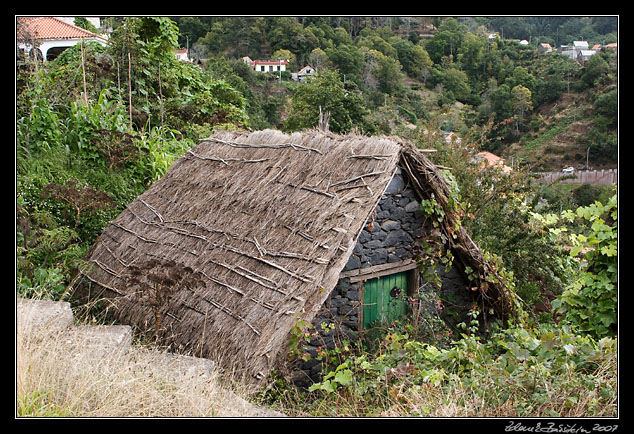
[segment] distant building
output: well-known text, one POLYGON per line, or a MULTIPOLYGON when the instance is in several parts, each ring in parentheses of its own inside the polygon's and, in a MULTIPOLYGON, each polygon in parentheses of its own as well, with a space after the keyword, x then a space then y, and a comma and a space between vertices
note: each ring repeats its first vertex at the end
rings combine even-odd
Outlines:
POLYGON ((589 48, 589 45, 587 41, 573 41, 573 49, 577 51, 586 50, 590 49, 589 48))
POLYGON ((511 172, 512 168, 504 164, 504 160, 498 156, 494 154, 489 152, 483 151, 476 154, 475 158, 475 162, 481 162, 482 168, 490 167, 488 166, 499 168, 503 173, 507 174, 511 172))
POLYGON ((581 63, 585 63, 589 58, 595 54, 596 54, 596 50, 580 50, 577 56, 577 61, 581 63))
POLYGON ((307 65, 304 67, 299 71, 295 74, 293 74, 293 79, 300 82, 313 78, 315 74, 315 70, 309 65, 307 65))
POLYGON ((572 46, 567 45, 563 45, 558 49, 559 53, 567 57, 580 63, 584 63, 593 55, 598 51, 594 49, 596 46, 590 49, 587 41, 573 41, 572 46))
POLYGON ((551 45, 547 43, 540 43, 538 47, 538 52, 541 54, 548 54, 553 52, 553 49, 551 45))
POLYGON ((447 134, 444 139, 446 143, 452 143, 461 144, 462 142, 461 138, 456 134, 452 131, 447 134))
POLYGON ((617 43, 612 43, 604 45, 599 44, 595 44, 591 49, 597 52, 598 52, 605 49, 617 49, 617 43))
POLYGON ((253 61, 247 62, 252 66, 255 71, 264 73, 269 72, 282 72, 287 70, 288 61, 279 60, 275 61, 268 61, 257 60, 253 61))
POLYGON ((16 17, 17 31, 16 38, 18 49, 22 50, 26 55, 35 56, 39 59, 44 60, 53 60, 66 49, 75 45, 82 41, 94 41, 105 46, 108 40, 104 36, 98 35, 68 22, 68 17, 64 20, 57 17, 16 17))
POLYGON ((174 52, 176 56, 177 59, 182 61, 189 62, 190 62, 190 59, 188 55, 188 50, 186 49, 175 49, 174 52))

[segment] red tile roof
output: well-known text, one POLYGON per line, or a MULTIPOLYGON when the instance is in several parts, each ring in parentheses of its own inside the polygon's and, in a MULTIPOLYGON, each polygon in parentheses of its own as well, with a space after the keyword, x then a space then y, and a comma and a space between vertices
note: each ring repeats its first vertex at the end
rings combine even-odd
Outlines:
POLYGON ((74 25, 65 22, 55 17, 17 17, 18 22, 24 26, 23 29, 32 37, 39 39, 67 39, 90 38, 98 37, 98 35, 74 25))
POLYGON ((286 65, 289 63, 286 61, 268 61, 257 60, 253 61, 253 64, 266 65, 278 65, 282 64, 286 65))
POLYGON ((498 156, 486 151, 482 151, 484 152, 480 152, 475 156, 479 158, 478 159, 486 161, 488 166, 498 167, 505 173, 510 173, 512 170, 512 168, 504 164, 504 160, 498 156))

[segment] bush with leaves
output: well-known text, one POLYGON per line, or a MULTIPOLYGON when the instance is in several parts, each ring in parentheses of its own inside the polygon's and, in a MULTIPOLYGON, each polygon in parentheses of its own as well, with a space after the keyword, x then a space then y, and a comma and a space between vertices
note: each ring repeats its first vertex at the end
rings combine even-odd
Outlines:
POLYGON ((615 194, 605 205, 598 202, 588 206, 578 208, 576 212, 568 211, 561 216, 571 223, 578 219, 585 225, 584 230, 570 236, 573 245, 569 255, 575 257, 582 253, 582 262, 581 271, 577 277, 553 305, 562 312, 566 321, 570 322, 580 330, 598 337, 615 335, 618 323, 617 312, 617 299, 618 257, 617 242, 618 238, 617 223, 618 214, 617 207, 617 198, 615 194))
POLYGON ((305 408, 336 409, 338 417, 349 414, 364 416, 382 414, 405 416, 438 416, 441 408, 463 409, 458 415, 476 417, 488 416, 501 417, 545 417, 614 416, 616 412, 616 339, 606 338, 597 341, 588 336, 576 335, 563 328, 552 330, 529 330, 519 327, 497 332, 484 343, 475 335, 464 335, 450 347, 444 349, 411 339, 408 335, 393 331, 388 333, 375 353, 364 351, 347 352, 342 358, 342 362, 325 373, 322 381, 313 385, 301 405, 305 408))
POLYGON ((618 260, 617 253, 618 223, 617 196, 613 195, 605 205, 597 201, 590 205, 579 207, 575 211, 567 210, 560 215, 531 213, 535 225, 542 228, 552 242, 568 246, 570 258, 574 260, 578 270, 568 284, 563 292, 552 304, 564 322, 571 325, 581 332, 588 333, 597 337, 612 336, 616 334, 617 324, 617 292, 618 260))

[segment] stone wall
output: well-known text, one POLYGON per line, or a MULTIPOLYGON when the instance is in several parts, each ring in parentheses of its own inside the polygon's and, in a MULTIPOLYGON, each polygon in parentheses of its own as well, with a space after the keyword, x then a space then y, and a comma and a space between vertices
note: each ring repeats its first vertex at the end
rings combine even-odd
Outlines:
MULTIPOLYGON (((425 234, 425 220, 420 208, 419 199, 414 191, 408 187, 406 177, 398 170, 358 238, 357 243, 344 271, 397 262, 415 257, 421 249, 420 240, 425 234)), ((359 336, 359 316, 362 306, 359 283, 351 283, 349 277, 342 277, 313 321, 310 340, 302 350, 310 355, 310 360, 299 363, 298 369, 293 373, 293 380, 296 385, 305 386, 319 380, 321 369, 321 362, 316 358, 320 349, 332 349, 344 340, 356 340, 359 336)), ((458 306, 465 306, 469 304, 470 299, 462 277, 455 268, 446 273, 444 267, 437 270, 442 282, 441 297, 458 306)))

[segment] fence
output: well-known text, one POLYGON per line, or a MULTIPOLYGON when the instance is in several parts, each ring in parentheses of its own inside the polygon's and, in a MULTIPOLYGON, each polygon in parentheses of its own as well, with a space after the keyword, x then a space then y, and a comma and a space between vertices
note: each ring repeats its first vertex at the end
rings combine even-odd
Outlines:
POLYGON ((604 170, 582 171, 577 171, 573 173, 555 172, 547 172, 537 173, 540 177, 537 182, 551 183, 563 177, 570 177, 574 176, 574 178, 566 179, 559 182, 565 183, 572 183, 600 185, 607 185, 618 184, 618 169, 608 169, 604 170))

